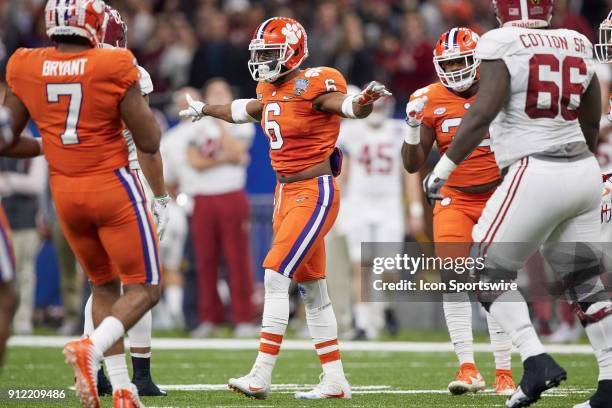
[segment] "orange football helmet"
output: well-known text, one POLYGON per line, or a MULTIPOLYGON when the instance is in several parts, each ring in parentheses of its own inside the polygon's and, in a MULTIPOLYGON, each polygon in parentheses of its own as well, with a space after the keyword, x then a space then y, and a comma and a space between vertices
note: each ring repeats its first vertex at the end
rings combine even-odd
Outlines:
POLYGON ((92 46, 97 46, 101 39, 103 32, 103 26, 105 18, 105 3, 101 0, 48 0, 45 9, 45 17, 47 34, 52 40, 54 36, 77 36, 85 38, 91 42, 92 46))
POLYGON ((599 38, 598 43, 595 44, 595 53, 597 58, 599 62, 604 63, 608 63, 612 61, 612 11, 610 11, 605 20, 600 24, 599 29, 599 38))
POLYGON ((251 57, 248 66, 254 81, 274 82, 280 77, 299 67, 304 59, 308 56, 307 39, 306 32, 300 23, 293 19, 285 17, 273 17, 260 24, 254 34, 249 46, 251 57))
POLYGON ((446 87, 458 92, 463 92, 472 86, 472 84, 478 80, 478 69, 481 61, 475 57, 475 49, 480 36, 468 28, 462 27, 455 27, 441 35, 434 50, 433 62, 438 76, 442 84, 446 87))

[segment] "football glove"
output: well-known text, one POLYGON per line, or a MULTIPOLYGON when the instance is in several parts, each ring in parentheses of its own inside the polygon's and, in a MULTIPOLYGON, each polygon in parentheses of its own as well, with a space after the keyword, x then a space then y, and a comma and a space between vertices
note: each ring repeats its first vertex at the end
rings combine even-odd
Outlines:
POLYGON ((425 193, 428 203, 433 206, 436 200, 442 200, 443 198, 440 193, 441 188, 443 187, 446 182, 446 180, 435 174, 435 171, 432 171, 424 178, 423 183, 423 189, 425 193))
POLYGON ((168 204, 170 203, 171 197, 167 194, 155 197, 151 205, 152 209, 152 213, 156 227, 158 235, 160 242, 163 238, 164 233, 169 221, 169 215, 168 204))
POLYGON ((376 81, 371 81, 367 86, 361 93, 356 96, 355 100, 358 104, 363 106, 368 105, 373 103, 377 100, 384 96, 390 96, 393 94, 387 90, 384 85, 376 81))
POLYGON ((187 109, 179 111, 179 116, 182 118, 190 118, 194 122, 198 121, 205 116, 202 111, 206 104, 198 100, 194 100, 191 95, 187 94, 186 99, 189 107, 187 109))
POLYGON ((423 96, 422 98, 418 98, 414 99, 407 104, 406 109, 406 122, 409 126, 414 127, 419 127, 422 123, 424 115, 424 109, 428 101, 428 96, 423 96))

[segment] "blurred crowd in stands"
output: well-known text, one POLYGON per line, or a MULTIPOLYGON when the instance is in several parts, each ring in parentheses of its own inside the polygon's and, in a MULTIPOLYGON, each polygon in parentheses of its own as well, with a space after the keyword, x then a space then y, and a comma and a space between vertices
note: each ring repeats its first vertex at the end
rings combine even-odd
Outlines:
MULTIPOLYGON (((308 34, 309 57, 304 66, 331 66, 340 70, 350 83, 360 87, 372 79, 386 83, 396 99, 395 116, 400 118, 407 98, 414 91, 436 80, 432 57, 435 42, 441 33, 454 26, 466 26, 483 33, 497 26, 490 0, 107 0, 108 4, 119 10, 129 27, 128 42, 138 61, 152 76, 155 88, 150 100, 164 126, 172 134, 193 132, 193 128, 181 128, 176 115, 186 92, 195 95, 222 77, 230 86, 225 94, 225 83, 217 83, 224 98, 235 97, 254 97, 256 85, 247 71, 248 44, 256 27, 267 18, 277 15, 293 17, 303 24, 308 34)), ((63 332, 73 334, 79 331, 81 287, 87 288, 55 221, 51 204, 46 199, 46 174, 39 161, 0 160, 0 195, 5 203, 13 195, 15 212, 7 211, 15 236, 22 303, 14 327, 17 333, 31 334, 33 321, 64 321, 63 332), (36 283, 34 259, 46 273, 36 283), (33 314, 36 297, 43 310, 33 314), (49 259, 57 264, 51 268, 49 259)), ((211 220, 205 221, 215 200, 197 200, 189 228, 192 233, 175 239, 187 242, 184 266, 174 263, 166 268, 179 271, 168 287, 185 286, 185 295, 167 291, 167 315, 176 323, 176 305, 183 303, 185 315, 179 326, 191 329, 194 336, 209 336, 227 314, 233 314, 234 324, 248 323, 257 313, 258 297, 257 277, 261 258, 269 242, 271 197, 263 205, 250 193, 251 237, 242 241, 251 240, 252 255, 247 247, 233 256, 231 246, 223 248, 221 235, 236 236, 239 230, 206 236, 196 224, 226 217, 221 205, 211 220), (201 281, 203 275, 213 280, 219 263, 224 264, 222 276, 234 276, 234 285, 215 287, 201 281), (232 256, 252 258, 252 265, 242 267, 232 264, 232 256), (240 300, 230 312, 221 306, 231 296, 240 300), (207 248, 215 248, 208 259, 197 259, 207 248), (239 277, 246 272, 254 275, 254 287, 250 278, 239 277)), ((203 171, 220 164, 226 166, 227 177, 241 182, 231 184, 231 192, 222 187, 213 189, 195 174, 186 174, 190 188, 203 191, 186 191, 190 196, 237 194, 228 202, 242 206, 242 220, 249 218, 244 192, 253 193, 248 187, 249 180, 267 172, 265 140, 257 126, 246 132, 208 122, 200 131, 217 141, 186 139, 180 158, 172 161, 203 171), (222 151, 223 161, 210 165, 211 149, 222 151), (230 143, 232 137, 245 141, 242 145, 230 143), (246 181, 243 173, 248 165, 250 170, 246 181)), ((17 47, 39 47, 48 45, 43 11, 46 0, 0 0, 0 74, 4 72, 7 60, 17 47)), ((594 40, 598 24, 612 7, 612 0, 557 0, 552 26, 575 29, 594 40)), ((273 191, 274 177, 255 183, 271 185, 263 191, 273 191)), ((242 335, 253 334, 249 327, 243 326, 242 335)), ((207 177, 222 183, 215 173, 207 177)), ((174 176, 180 178, 180 168, 174 176)))

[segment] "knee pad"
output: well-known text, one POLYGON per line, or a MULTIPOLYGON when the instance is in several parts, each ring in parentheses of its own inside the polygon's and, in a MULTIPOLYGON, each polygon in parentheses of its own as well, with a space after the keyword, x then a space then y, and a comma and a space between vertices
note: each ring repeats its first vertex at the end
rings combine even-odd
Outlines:
POLYGON ((299 284, 299 289, 305 305, 306 310, 320 310, 329 306, 331 303, 328 293, 326 279, 318 279, 312 281, 304 282, 299 284))
POLYGON ((275 271, 268 269, 265 270, 264 280, 265 296, 270 298, 279 297, 288 297, 288 293, 291 282, 291 279, 275 271))

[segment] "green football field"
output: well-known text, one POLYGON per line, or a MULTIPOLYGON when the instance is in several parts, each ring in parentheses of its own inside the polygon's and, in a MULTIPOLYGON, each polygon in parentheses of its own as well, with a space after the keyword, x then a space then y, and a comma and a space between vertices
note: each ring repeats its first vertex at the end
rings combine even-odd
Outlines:
MULTIPOLYGON (((143 403, 148 407, 296 407, 319 406, 374 407, 503 407, 505 398, 492 395, 491 391, 474 395, 449 396, 445 388, 456 368, 455 355, 448 352, 390 352, 381 347, 378 351, 344 351, 343 356, 345 370, 354 392, 353 400, 299 401, 293 400, 293 392, 306 388, 317 382, 320 368, 314 352, 306 350, 282 350, 273 378, 273 391, 266 401, 252 400, 226 390, 227 378, 244 374, 248 371, 255 355, 255 351, 240 349, 167 349, 154 351, 152 370, 156 382, 168 390, 168 397, 144 398, 143 403)), ((0 406, 14 407, 79 406, 73 391, 69 388, 72 381, 72 372, 64 363, 60 347, 16 347, 12 346, 0 379, 0 406), (65 388, 68 398, 57 401, 12 401, 6 398, 9 389, 54 389, 65 388)), ((593 355, 584 354, 554 354, 557 359, 568 372, 568 380, 559 388, 548 393, 534 406, 555 408, 570 407, 575 403, 584 401, 592 392, 596 383, 597 369, 593 355)), ((477 363, 489 386, 492 382, 494 373, 493 358, 490 353, 477 353, 477 363)), ((521 377, 520 359, 514 355, 515 380, 521 377)), ((102 407, 112 407, 111 398, 103 398, 102 407)))

